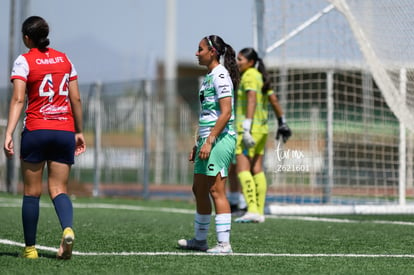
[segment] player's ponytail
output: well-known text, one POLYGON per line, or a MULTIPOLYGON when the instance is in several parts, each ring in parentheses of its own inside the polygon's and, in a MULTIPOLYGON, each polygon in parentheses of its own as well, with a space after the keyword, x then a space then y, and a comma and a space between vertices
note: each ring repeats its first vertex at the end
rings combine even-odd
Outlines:
POLYGON ((49 31, 49 27, 46 21, 42 18, 38 16, 32 16, 30 17, 29 17, 23 22, 22 27, 22 34, 28 36, 33 42, 36 48, 43 50, 50 44, 50 42, 48 38, 49 31))
POLYGON ((258 71, 262 74, 263 82, 262 93, 266 93, 271 87, 270 78, 267 71, 262 59, 260 58, 258 58, 257 61, 257 67, 258 71))
POLYGON ((230 76, 232 79, 233 85, 235 90, 237 90, 239 85, 240 79, 240 73, 237 64, 236 59, 236 55, 234 50, 230 45, 226 44, 226 51, 224 57, 224 65, 229 72, 230 76))
POLYGON ((252 66, 257 66, 257 70, 262 74, 263 82, 262 93, 266 93, 271 87, 270 78, 266 69, 265 65, 263 61, 258 55, 256 51, 252 48, 245 48, 240 51, 240 53, 249 61, 253 60, 254 61, 254 65, 252 66))
POLYGON ((218 62, 221 56, 225 57, 224 58, 224 66, 229 72, 233 84, 234 90, 237 90, 240 80, 240 75, 236 61, 236 55, 234 50, 229 44, 225 43, 223 39, 216 35, 210 35, 205 38, 210 49, 214 49, 216 51, 218 62))

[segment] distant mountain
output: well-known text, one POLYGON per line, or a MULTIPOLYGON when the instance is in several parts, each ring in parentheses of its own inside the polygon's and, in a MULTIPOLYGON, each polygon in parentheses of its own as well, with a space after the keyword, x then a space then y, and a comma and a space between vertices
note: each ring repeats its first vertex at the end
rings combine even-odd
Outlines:
POLYGON ((79 83, 89 83, 97 81, 107 82, 118 81, 140 78, 144 78, 145 68, 145 56, 139 56, 128 53, 119 52, 106 46, 105 44, 92 37, 80 37, 75 40, 65 42, 60 45, 51 46, 66 53, 74 64, 79 76, 79 83))
MULTIPOLYGON (((70 40, 59 43, 51 43, 51 47, 66 53, 74 64, 79 76, 79 82, 84 84, 98 81, 107 82, 111 82, 135 79, 140 78, 145 78, 146 74, 146 68, 147 56, 144 55, 140 56, 129 53, 118 52, 102 43, 93 37, 79 37, 73 40, 70 40)), ((6 87, 10 73, 8 67, 8 46, 4 41, 0 41, 0 56, 4 58, 0 58, 0 87, 6 87)))

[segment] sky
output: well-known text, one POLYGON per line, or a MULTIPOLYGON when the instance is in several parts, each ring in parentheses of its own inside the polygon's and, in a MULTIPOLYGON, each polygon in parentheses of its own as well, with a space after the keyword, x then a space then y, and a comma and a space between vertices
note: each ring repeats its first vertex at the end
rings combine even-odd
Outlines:
MULTIPOLYGON (((88 83, 96 81, 121 81, 146 77, 150 57, 162 62, 165 58, 166 0, 75 0, 67 1, 45 0, 27 0, 28 4, 28 15, 37 15, 43 17, 49 23, 51 47, 66 53, 74 64, 78 72, 80 83, 88 83)), ((205 36, 211 34, 218 34, 237 51, 244 47, 252 46, 253 40, 253 16, 254 0, 176 0, 176 57, 178 62, 193 62, 197 65, 195 55, 200 39, 205 36)), ((1 0, 2 6, 0 10, 0 64, 0 87, 7 86, 9 75, 8 54, 10 19, 10 0, 1 0)), ((20 31, 22 20, 17 25, 17 34, 20 43, 20 31)), ((18 50, 15 57, 22 52, 18 50)), ((23 52, 28 50, 22 47, 23 52)))

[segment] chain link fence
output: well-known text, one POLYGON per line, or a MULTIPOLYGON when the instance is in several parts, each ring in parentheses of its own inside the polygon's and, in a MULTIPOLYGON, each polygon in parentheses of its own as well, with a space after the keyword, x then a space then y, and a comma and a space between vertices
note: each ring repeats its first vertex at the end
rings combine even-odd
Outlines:
MULTIPOLYGON (((70 179, 72 186, 80 192, 96 195, 141 194, 145 193, 149 185, 159 185, 163 184, 178 185, 190 185, 192 181, 192 167, 189 163, 187 157, 194 143, 194 138, 198 117, 198 110, 199 104, 197 99, 198 83, 197 78, 192 77, 170 82, 156 80, 152 81, 136 80, 113 83, 98 82, 80 85, 82 99, 84 120, 84 133, 87 143, 87 152, 75 158, 75 164, 72 168, 70 179), (173 85, 177 104, 173 106, 167 106, 165 87, 169 85, 173 85)), ((4 139, 4 132, 7 121, 7 114, 10 91, 5 88, 0 91, 0 117, 2 142, 4 139)), ((7 186, 7 161, 2 153, 0 159, 0 191, 20 190, 15 186, 7 186)), ((21 186, 21 176, 19 171, 16 175, 15 184, 21 186)), ((16 141, 20 142, 20 132, 16 136, 16 141)))

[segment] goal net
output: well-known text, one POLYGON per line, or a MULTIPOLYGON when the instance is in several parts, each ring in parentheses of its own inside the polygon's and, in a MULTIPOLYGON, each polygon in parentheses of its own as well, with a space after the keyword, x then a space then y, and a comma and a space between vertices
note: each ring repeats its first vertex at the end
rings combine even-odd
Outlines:
POLYGON ((414 122, 414 34, 410 22, 414 15, 414 3, 409 0, 388 1, 384 0, 256 0, 256 45, 267 66, 293 135, 285 145, 269 139, 265 164, 269 178, 269 189, 270 211, 277 213, 375 213, 414 212, 410 200, 413 188, 414 122))

